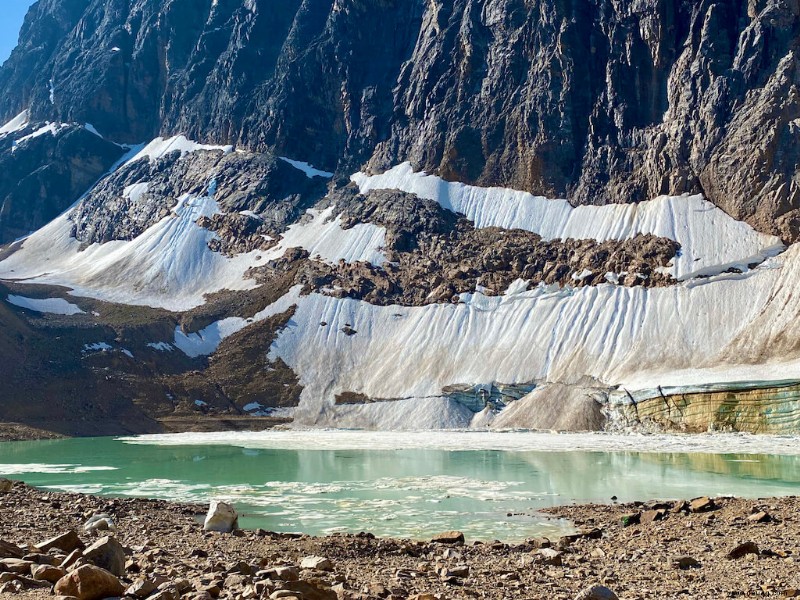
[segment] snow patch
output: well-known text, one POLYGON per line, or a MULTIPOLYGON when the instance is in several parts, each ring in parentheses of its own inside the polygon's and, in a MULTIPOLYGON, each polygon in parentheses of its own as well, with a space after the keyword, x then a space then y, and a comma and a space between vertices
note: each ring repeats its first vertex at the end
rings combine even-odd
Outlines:
POLYGON ((84 344, 82 351, 83 353, 104 352, 111 351, 113 347, 104 342, 97 342, 97 343, 84 344))
POLYGON ((205 145, 189 140, 183 134, 166 139, 162 137, 158 137, 145 146, 124 164, 133 163, 147 156, 152 163, 159 158, 167 154, 178 150, 182 156, 188 153, 204 150, 220 150, 227 154, 233 151, 233 146, 229 145, 205 145))
POLYGON ((18 146, 29 140, 48 134, 54 136, 58 134, 62 130, 69 127, 69 124, 48 122, 46 124, 35 131, 17 140, 12 148, 12 152, 15 151, 18 146))
POLYGON ((330 264, 337 264, 341 259, 348 263, 363 261, 379 266, 386 262, 386 258, 382 251, 385 245, 386 230, 373 224, 364 223, 358 224, 349 229, 343 229, 341 225, 341 216, 332 217, 335 207, 332 206, 322 211, 311 209, 307 211, 312 217, 312 221, 304 224, 296 224, 289 227, 278 246, 271 252, 271 256, 281 257, 288 248, 301 247, 307 250, 312 258, 316 258, 330 264))
POLYGON ((310 179, 316 177, 320 177, 329 179, 333 177, 335 173, 320 170, 315 168, 308 163, 294 160, 281 156, 280 159, 301 171, 310 179))
POLYGON ((0 128, 0 136, 4 136, 11 133, 24 129, 29 123, 29 111, 26 109, 17 115, 12 119, 1 127, 0 128))
POLYGON ((178 326, 175 330, 174 345, 185 354, 192 358, 210 355, 214 353, 224 339, 236 333, 249 325, 263 320, 286 311, 298 300, 303 286, 299 285, 293 287, 288 293, 247 320, 240 317, 230 317, 213 323, 198 332, 186 334, 178 326))
POLYGON ((218 212, 218 206, 212 198, 181 196, 171 215, 167 216, 133 240, 93 244, 83 250, 81 242, 70 236, 73 228, 67 213, 25 239, 21 248, 0 264, 0 278, 11 280, 25 279, 29 282, 63 285, 72 288, 74 295, 133 305, 143 305, 177 311, 184 311, 203 304, 207 294, 222 290, 242 290, 255 288, 255 281, 245 279, 244 274, 255 262, 256 251, 229 258, 210 250, 207 243, 216 235, 198 226, 196 222, 201 216, 211 216, 218 212))
POLYGON ((7 300, 10 304, 37 312, 50 314, 67 315, 84 314, 84 311, 80 309, 77 305, 73 304, 62 298, 34 299, 16 295, 8 295, 7 300))
POLYGON ((171 352, 175 349, 172 345, 166 342, 152 342, 147 344, 147 347, 157 351, 164 352, 171 352))
POLYGON ((103 138, 103 137, 93 125, 89 123, 85 123, 84 126, 85 129, 98 137, 103 138))
POLYGON ((785 247, 777 237, 759 233, 745 223, 735 220, 700 196, 665 196, 637 204, 573 207, 565 199, 548 199, 520 191, 497 187, 485 188, 446 181, 423 172, 415 173, 409 163, 404 163, 380 175, 370 176, 364 173, 355 173, 351 178, 359 187, 362 193, 378 189, 397 189, 436 201, 445 208, 465 215, 480 228, 495 226, 508 229, 519 228, 537 233, 546 240, 565 239, 626 240, 640 234, 650 234, 671 239, 681 244, 681 251, 667 271, 680 280, 721 273, 733 267, 746 272, 749 264, 759 263, 783 251, 785 247))
POLYGON ((133 203, 138 203, 143 195, 147 193, 149 189, 150 182, 139 182, 125 187, 123 191, 123 197, 129 199, 133 203))

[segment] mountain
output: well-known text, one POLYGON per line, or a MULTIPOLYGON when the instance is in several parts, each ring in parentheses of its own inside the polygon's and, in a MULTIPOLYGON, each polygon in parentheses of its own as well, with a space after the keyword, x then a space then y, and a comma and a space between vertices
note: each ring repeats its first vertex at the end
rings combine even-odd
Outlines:
POLYGON ((8 362, 0 409, 13 422, 69 433, 137 431, 274 422, 380 428, 493 427, 796 430, 800 369, 795 288, 800 220, 798 186, 800 5, 793 1, 513 0, 39 0, 30 8, 17 47, 0 71, 0 226, 3 328, 0 349, 8 362))

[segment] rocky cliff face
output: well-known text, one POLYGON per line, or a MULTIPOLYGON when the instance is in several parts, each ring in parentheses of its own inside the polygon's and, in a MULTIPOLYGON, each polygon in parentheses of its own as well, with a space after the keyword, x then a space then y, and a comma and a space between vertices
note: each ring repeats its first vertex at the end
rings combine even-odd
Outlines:
POLYGON ((367 162, 374 168, 385 168, 405 160, 450 179, 511 187, 580 204, 633 203, 659 195, 701 192, 733 216, 793 242, 800 232, 800 202, 795 177, 798 167, 798 4, 791 0, 668 2, 664 0, 529 2, 522 0, 201 0, 69 0, 42 0, 32 9, 22 33, 23 42, 0 72, 0 116, 10 117, 29 107, 33 121, 91 122, 106 138, 129 144, 179 132, 204 142, 228 143, 314 161, 317 166, 349 172, 367 162))

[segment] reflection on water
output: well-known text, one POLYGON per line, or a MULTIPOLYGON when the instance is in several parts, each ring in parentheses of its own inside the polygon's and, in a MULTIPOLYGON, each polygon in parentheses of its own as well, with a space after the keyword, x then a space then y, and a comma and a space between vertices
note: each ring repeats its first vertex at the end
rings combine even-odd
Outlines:
POLYGON ((535 513, 539 508, 572 502, 608 501, 611 496, 626 500, 726 494, 753 497, 794 494, 800 492, 800 456, 717 454, 565 451, 549 452, 531 451, 412 449, 406 450, 244 448, 221 445, 134 445, 110 438, 0 443, 0 474, 18 478, 33 485, 105 495, 158 497, 165 499, 204 502, 213 497, 232 500, 243 514, 242 526, 323 534, 338 531, 370 531, 378 535, 426 538, 440 529, 460 529, 473 539, 517 539, 564 531, 570 525, 535 513))

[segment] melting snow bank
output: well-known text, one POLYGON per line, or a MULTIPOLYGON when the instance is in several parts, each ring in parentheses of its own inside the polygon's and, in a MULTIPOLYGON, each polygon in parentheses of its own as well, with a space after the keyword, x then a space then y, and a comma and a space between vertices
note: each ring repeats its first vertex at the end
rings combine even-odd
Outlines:
POLYGON ((216 202, 210 197, 193 198, 187 195, 181 198, 172 213, 132 241, 114 241, 103 244, 94 244, 82 250, 82 243, 71 236, 72 224, 68 214, 64 214, 25 240, 21 248, 0 264, 0 278, 73 287, 73 294, 119 303, 157 307, 178 311, 188 310, 204 303, 206 294, 225 289, 243 290, 255 287, 255 282, 245 279, 244 275, 248 268, 258 263, 255 252, 228 258, 209 249, 208 242, 216 235, 198 226, 196 222, 201 216, 211 216, 219 211, 216 202))
POLYGON ((8 295, 7 300, 10 304, 37 312, 50 314, 67 315, 84 314, 84 311, 80 309, 77 305, 71 303, 62 298, 34 299, 16 295, 8 295))
POLYGON ((294 287, 285 295, 250 318, 231 317, 215 322, 198 332, 187 334, 181 331, 180 327, 176 327, 174 337, 174 345, 188 356, 192 358, 209 355, 215 352, 223 340, 250 325, 286 311, 294 305, 298 299, 303 286, 299 285, 294 287))
POLYGON ((129 164, 137 161, 145 157, 149 158, 151 162, 169 153, 179 151, 181 155, 202 150, 219 150, 227 154, 233 151, 233 146, 229 145, 224 146, 216 145, 204 145, 187 139, 185 136, 181 135, 166 139, 159 137, 153 140, 127 161, 125 164, 129 164))
POLYGON ((334 173, 320 170, 315 168, 311 165, 309 163, 290 159, 285 157, 278 157, 283 161, 301 171, 309 178, 320 177, 330 179, 334 176, 334 173))
POLYGON ((400 449, 483 450, 554 452, 583 451, 614 452, 686 452, 716 454, 769 454, 795 456, 800 455, 800 436, 780 436, 737 434, 717 434, 670 435, 586 433, 486 432, 405 431, 388 435, 384 432, 338 430, 301 430, 273 431, 258 432, 187 433, 136 436, 118 438, 126 443, 168 446, 198 446, 219 445, 258 449, 315 450, 396 450, 400 449))
POLYGON ((17 115, 7 123, 0 127, 0 136, 4 136, 11 133, 24 129, 29 123, 29 111, 26 109, 17 115))
POLYGON ((594 239, 600 241, 629 239, 641 234, 650 234, 671 239, 681 244, 681 250, 668 271, 678 279, 721 273, 733 267, 746 272, 749 264, 758 263, 783 251, 785 247, 777 237, 759 233, 747 224, 734 219, 700 196, 661 197, 637 204, 572 207, 567 200, 538 197, 525 192, 502 188, 484 188, 446 181, 423 172, 415 173, 409 163, 404 163, 382 174, 373 176, 357 173, 351 177, 363 193, 379 189, 399 189, 437 202, 445 208, 465 215, 480 228, 492 226, 523 229, 537 233, 545 239, 594 239))

